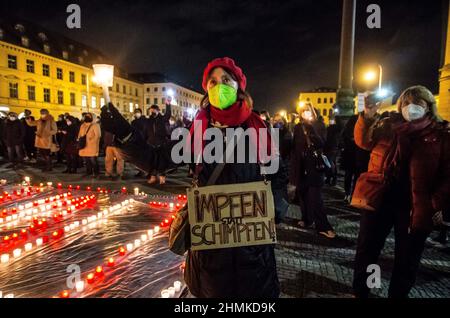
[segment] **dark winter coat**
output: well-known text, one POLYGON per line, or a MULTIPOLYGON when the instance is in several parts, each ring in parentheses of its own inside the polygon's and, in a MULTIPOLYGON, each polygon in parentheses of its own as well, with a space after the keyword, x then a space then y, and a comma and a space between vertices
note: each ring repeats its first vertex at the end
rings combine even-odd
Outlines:
MULTIPOLYGON (((410 228, 414 230, 431 231, 433 227, 432 217, 436 211, 448 211, 450 207, 450 130, 446 124, 433 121, 429 126, 408 137, 410 145, 403 177, 408 180, 398 180, 399 183, 407 183, 411 198, 397 198, 400 200, 405 199, 412 200, 412 206, 410 228)), ((358 146, 372 152, 371 153, 368 171, 375 173, 385 172, 382 167, 386 157, 397 138, 393 130, 393 125, 403 121, 401 115, 397 114, 380 121, 374 120, 367 120, 361 114, 354 129, 355 141, 358 146)), ((390 191, 396 191, 395 187, 390 191)))
POLYGON ((316 162, 311 153, 315 150, 322 151, 324 147, 326 139, 326 129, 323 123, 319 121, 316 121, 311 124, 307 123, 300 123, 295 126, 294 131, 294 136, 291 163, 291 173, 290 177, 291 183, 299 187, 315 186, 320 188, 324 183, 324 172, 317 171, 316 166, 316 162), (305 127, 307 132, 311 139, 312 147, 308 148, 307 140, 302 128, 303 124, 305 127))
POLYGON ((6 147, 12 147, 20 145, 23 145, 23 143, 25 135, 25 130, 22 124, 19 120, 12 121, 8 119, 7 118, 4 128, 3 133, 3 137, 6 147))
MULTIPOLYGON (((185 280, 192 294, 201 298, 243 298, 247 297, 268 298, 275 298, 279 296, 279 283, 276 268, 274 245, 261 245, 263 246, 242 247, 200 251, 189 251, 186 262, 185 280)), ((223 171, 215 184, 235 184, 262 181, 263 179, 260 173, 260 168, 258 164, 247 163, 239 164, 226 164, 223 171)), ((206 185, 217 164, 204 164, 199 177, 199 186, 206 185)), ((277 181, 278 175, 273 175, 272 186, 282 186, 287 184, 287 180, 277 181)))
POLYGON ((77 140, 80 126, 76 123, 71 123, 73 124, 69 126, 67 125, 61 130, 66 132, 66 134, 62 134, 61 148, 65 153, 69 154, 74 155, 78 154, 77 144, 77 140))
POLYGON ((149 123, 148 119, 143 116, 138 119, 134 119, 131 123, 131 127, 133 128, 135 132, 139 133, 143 139, 143 140, 147 140, 147 127, 149 123))
POLYGON ((165 144, 169 139, 169 120, 171 116, 171 106, 167 104, 164 115, 159 114, 155 117, 151 116, 147 120, 147 129, 146 131, 147 143, 152 146, 159 146, 165 144))

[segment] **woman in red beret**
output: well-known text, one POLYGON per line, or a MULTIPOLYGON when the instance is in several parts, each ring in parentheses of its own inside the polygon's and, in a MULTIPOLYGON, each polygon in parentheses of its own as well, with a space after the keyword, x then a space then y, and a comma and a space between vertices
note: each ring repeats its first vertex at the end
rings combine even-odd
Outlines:
MULTIPOLYGON (((185 280, 192 294, 199 298, 260 297, 275 298, 279 296, 279 288, 274 251, 274 244, 257 246, 230 248, 200 251, 189 250, 186 262, 185 280)), ((201 104, 202 109, 196 117, 196 121, 201 121, 203 130, 213 127, 223 129, 228 128, 255 128, 258 133, 258 128, 266 128, 265 122, 253 111, 253 100, 246 91, 247 80, 241 69, 229 58, 218 58, 209 63, 204 72, 203 85, 206 94, 201 104)), ((217 180, 214 184, 236 184, 260 181, 264 180, 258 163, 227 163, 217 180)), ((206 185, 217 164, 202 163, 194 168, 197 173, 199 186, 206 185)), ((280 172, 271 177, 273 189, 287 184, 287 180, 283 180, 280 172)), ((271 149, 262 149, 269 152, 271 149)))

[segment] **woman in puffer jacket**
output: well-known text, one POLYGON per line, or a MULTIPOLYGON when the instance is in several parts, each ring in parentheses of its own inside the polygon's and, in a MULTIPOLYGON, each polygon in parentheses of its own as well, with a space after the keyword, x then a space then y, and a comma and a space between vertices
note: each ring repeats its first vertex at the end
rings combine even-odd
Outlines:
POLYGON ((389 290, 389 298, 406 298, 414 285, 425 242, 433 227, 432 216, 439 211, 448 211, 450 204, 450 133, 446 125, 437 115, 436 102, 431 92, 423 86, 413 86, 404 91, 398 101, 398 113, 394 113, 383 119, 377 114, 379 104, 371 105, 366 102, 365 112, 359 116, 354 132, 356 145, 371 152, 368 173, 388 175, 388 187, 377 210, 362 212, 355 262, 354 280, 353 284, 355 296, 364 298, 369 296, 370 291, 367 286, 368 266, 376 263, 388 235, 393 227, 395 231, 395 260, 389 290))
MULTIPOLYGON (((260 297, 273 298, 279 296, 279 287, 274 250, 274 245, 229 248, 212 250, 196 251, 189 250, 186 261, 185 280, 192 294, 197 297, 204 298, 227 298, 260 297)), ((246 90, 246 78, 241 69, 229 58, 218 58, 209 63, 204 72, 203 81, 203 87, 206 93, 201 105, 202 109, 195 119, 202 122, 203 129, 214 127, 221 129, 242 127, 247 128, 266 128, 265 124, 257 114, 252 111, 253 102, 246 90)), ((260 169, 260 165, 256 163, 227 163, 215 184, 236 184, 259 181, 263 180, 260 169)), ((203 163, 194 170, 200 170, 198 176, 199 186, 206 185, 217 164, 203 163)), ((287 185, 287 180, 280 182, 273 180, 272 184, 287 185)), ((279 178, 281 174, 275 174, 273 178, 279 178)))

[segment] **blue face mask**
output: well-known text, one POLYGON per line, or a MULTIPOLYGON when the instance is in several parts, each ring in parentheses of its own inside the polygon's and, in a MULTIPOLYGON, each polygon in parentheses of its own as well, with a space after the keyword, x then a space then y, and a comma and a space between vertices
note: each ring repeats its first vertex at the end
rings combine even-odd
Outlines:
POLYGON ((274 124, 274 128, 282 129, 284 127, 283 123, 279 122, 278 122, 274 124))

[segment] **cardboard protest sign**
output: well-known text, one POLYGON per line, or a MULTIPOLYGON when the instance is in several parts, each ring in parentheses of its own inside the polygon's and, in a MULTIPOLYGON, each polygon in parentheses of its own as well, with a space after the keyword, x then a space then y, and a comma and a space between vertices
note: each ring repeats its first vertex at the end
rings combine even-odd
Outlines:
POLYGON ((187 194, 188 199, 190 230, 192 250, 205 250, 255 245, 276 244, 275 214, 274 203, 270 183, 255 182, 253 183, 220 185, 188 189, 187 194))

